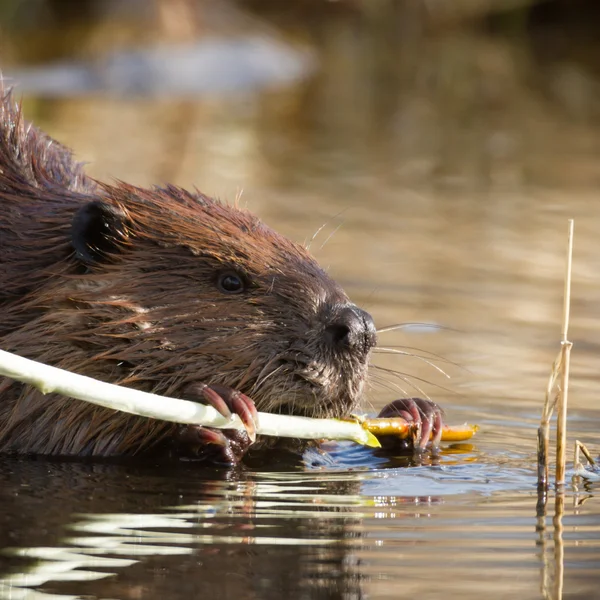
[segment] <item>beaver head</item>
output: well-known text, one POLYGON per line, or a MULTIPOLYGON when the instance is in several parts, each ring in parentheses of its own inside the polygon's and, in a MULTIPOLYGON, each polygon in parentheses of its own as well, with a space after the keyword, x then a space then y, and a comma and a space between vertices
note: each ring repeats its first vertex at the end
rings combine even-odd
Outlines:
POLYGON ((352 304, 341 288, 323 271, 303 247, 274 232, 251 213, 172 186, 147 190, 126 185, 103 186, 103 198, 84 205, 74 215, 70 239, 75 252, 69 259, 78 275, 58 281, 48 290, 56 302, 73 308, 69 335, 87 351, 101 350, 101 360, 127 369, 126 381, 167 395, 176 394, 190 381, 221 384, 241 390, 253 398, 260 410, 317 416, 345 415, 358 402, 365 382, 370 351, 377 341, 372 317, 352 304))
MULTIPOLYGON (((5 284, 0 300, 4 317, 0 326, 0 346, 21 355, 103 380, 165 395, 184 397, 185 387, 195 382, 230 386, 251 396, 259 410, 320 417, 346 415, 359 402, 365 383, 370 352, 377 340, 372 317, 351 303, 345 293, 318 265, 305 248, 276 233, 249 212, 173 186, 145 189, 124 184, 101 184, 88 179, 66 149, 23 121, 7 94, 0 113, 0 277, 5 284)), ((39 452, 104 454, 139 451, 159 437, 155 421, 123 415, 56 396, 45 398, 31 387, 0 379, 0 448, 39 452)))

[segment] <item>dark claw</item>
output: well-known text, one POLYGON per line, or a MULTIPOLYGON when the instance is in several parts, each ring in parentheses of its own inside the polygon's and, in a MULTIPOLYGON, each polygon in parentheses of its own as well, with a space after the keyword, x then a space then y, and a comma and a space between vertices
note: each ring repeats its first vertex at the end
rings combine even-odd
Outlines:
POLYGON ((232 413, 229 407, 222 397, 214 390, 206 385, 202 384, 201 392, 208 404, 217 410, 220 414, 226 418, 230 418, 232 413))
POLYGON ((250 407, 254 408, 254 403, 244 395, 240 394, 240 395, 232 398, 232 406, 233 412, 239 416, 251 441, 256 442, 256 424, 255 426, 256 411, 253 413, 250 407), (248 404, 249 401, 251 405, 248 404))
POLYGON ((433 425, 433 417, 429 418, 421 420, 421 426, 420 439, 417 444, 420 449, 424 450, 429 442, 430 437, 433 425))
POLYGON ((246 395, 238 391, 228 387, 216 384, 211 385, 207 385, 200 383, 193 383, 185 389, 184 396, 209 405, 216 409, 220 414, 226 418, 230 418, 232 413, 238 415, 243 424, 252 443, 256 440, 256 421, 258 417, 258 412, 253 401, 246 395))
POLYGON ((208 387, 211 391, 216 392, 227 405, 231 412, 238 415, 244 426, 248 435, 253 443, 256 439, 256 421, 258 416, 258 412, 253 401, 246 395, 236 390, 223 386, 215 384, 208 387))
POLYGON ((443 411, 436 403, 430 400, 419 398, 404 398, 392 402, 383 408, 377 417, 386 418, 399 416, 415 425, 412 444, 408 444, 406 441, 400 442, 390 436, 383 436, 380 440, 385 447, 402 447, 407 448, 411 446, 417 450, 425 450, 432 435, 432 448, 438 448, 441 439, 443 424, 443 411))
POLYGON ((223 447, 228 447, 228 440, 221 430, 207 428, 199 426, 189 425, 191 426, 183 426, 179 433, 179 441, 191 448, 198 447, 198 449, 205 445, 210 444, 223 447))
POLYGON ((433 431, 432 448, 438 448, 442 437, 443 427, 443 414, 441 410, 435 412, 434 418, 433 427, 433 431))

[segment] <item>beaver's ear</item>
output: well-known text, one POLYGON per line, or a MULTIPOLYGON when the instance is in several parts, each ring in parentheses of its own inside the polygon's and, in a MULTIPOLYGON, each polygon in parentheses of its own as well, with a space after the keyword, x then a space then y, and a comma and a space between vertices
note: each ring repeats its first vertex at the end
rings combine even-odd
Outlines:
POLYGON ((79 208, 73 219, 71 230, 71 242, 78 258, 85 263, 89 264, 101 261, 111 252, 117 250, 118 242, 125 239, 127 234, 126 215, 121 209, 102 201, 93 201, 79 208))

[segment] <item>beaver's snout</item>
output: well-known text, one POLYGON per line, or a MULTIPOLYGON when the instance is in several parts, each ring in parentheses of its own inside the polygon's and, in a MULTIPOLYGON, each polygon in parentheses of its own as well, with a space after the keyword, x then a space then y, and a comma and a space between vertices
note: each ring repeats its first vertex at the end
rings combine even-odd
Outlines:
POLYGON ((343 352, 358 352, 366 355, 377 344, 377 336, 374 322, 370 314, 354 305, 347 304, 342 306, 340 310, 334 312, 324 332, 325 341, 334 351, 343 352))

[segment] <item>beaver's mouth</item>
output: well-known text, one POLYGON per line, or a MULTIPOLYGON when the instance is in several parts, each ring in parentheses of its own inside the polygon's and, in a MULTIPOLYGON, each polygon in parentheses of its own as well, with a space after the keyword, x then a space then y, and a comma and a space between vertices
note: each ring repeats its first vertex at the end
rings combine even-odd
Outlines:
POLYGON ((280 355, 276 361, 272 361, 266 374, 263 369, 262 376, 257 381, 250 395, 256 402, 259 410, 278 413, 319 418, 347 416, 359 403, 366 379, 367 364, 332 364, 332 361, 321 361, 304 354, 294 353, 289 355, 280 355))

